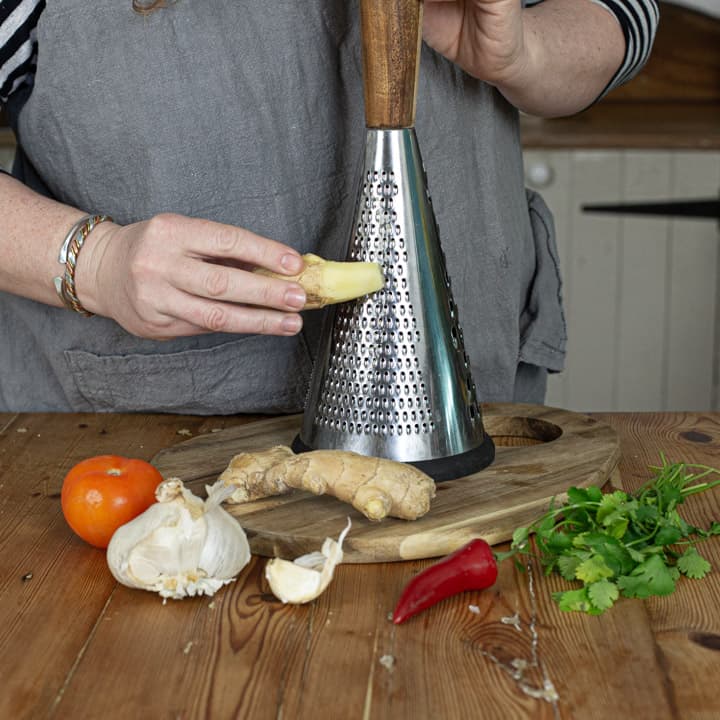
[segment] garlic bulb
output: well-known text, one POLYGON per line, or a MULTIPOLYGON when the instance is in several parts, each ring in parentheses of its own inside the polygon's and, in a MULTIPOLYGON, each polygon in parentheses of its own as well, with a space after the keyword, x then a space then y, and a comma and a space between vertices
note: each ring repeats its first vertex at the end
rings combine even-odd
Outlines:
POLYGON ((177 478, 170 478, 159 485, 156 491, 157 502, 136 518, 119 528, 112 537, 107 550, 107 562, 114 577, 125 586, 159 592, 162 597, 179 599, 187 596, 212 595, 222 586, 232 581, 250 560, 250 551, 245 533, 237 521, 219 505, 229 494, 222 490, 211 492, 206 501, 196 496, 177 478))
POLYGON ((348 523, 336 542, 331 538, 326 538, 320 551, 301 556, 292 561, 276 558, 266 563, 265 574, 274 595, 284 603, 302 604, 310 601, 319 596, 327 587, 332 579, 336 565, 343 561, 342 543, 351 526, 351 522, 348 517, 348 523))

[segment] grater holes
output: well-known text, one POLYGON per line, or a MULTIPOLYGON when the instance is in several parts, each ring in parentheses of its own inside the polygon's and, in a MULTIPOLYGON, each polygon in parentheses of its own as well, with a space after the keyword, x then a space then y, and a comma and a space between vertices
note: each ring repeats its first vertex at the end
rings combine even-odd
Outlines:
POLYGON ((450 336, 451 334, 451 340, 454 348, 457 349, 459 348, 459 343, 458 334, 455 326, 454 325, 451 329, 450 336))
POLYGON ((398 186, 394 183, 387 180, 378 184, 376 188, 378 195, 385 199, 390 199, 398 194, 398 186))
POLYGON ((428 431, 432 426, 431 413, 427 396, 419 397, 417 393, 425 393, 415 343, 421 342, 410 297, 406 266, 409 260, 406 244, 394 199, 399 192, 392 169, 366 171, 356 221, 356 232, 349 255, 355 259, 381 263, 386 287, 363 302, 341 308, 337 311, 330 365, 336 372, 329 372, 320 394, 317 411, 336 429, 346 424, 346 431, 387 435, 428 431), (398 408, 405 402, 403 392, 408 395, 405 406, 410 413, 407 422, 402 422, 398 408))

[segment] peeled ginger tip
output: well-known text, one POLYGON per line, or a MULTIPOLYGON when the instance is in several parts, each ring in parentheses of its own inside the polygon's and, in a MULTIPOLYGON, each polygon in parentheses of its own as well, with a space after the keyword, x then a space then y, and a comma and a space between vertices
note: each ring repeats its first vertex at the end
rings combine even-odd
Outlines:
POLYGON ((330 261, 313 254, 302 255, 305 266, 299 274, 292 276, 282 275, 258 268, 255 272, 267 276, 295 282, 301 285, 306 292, 307 300, 304 309, 318 309, 328 305, 349 301, 376 292, 384 287, 385 280, 381 265, 373 262, 350 261, 346 262, 330 261))

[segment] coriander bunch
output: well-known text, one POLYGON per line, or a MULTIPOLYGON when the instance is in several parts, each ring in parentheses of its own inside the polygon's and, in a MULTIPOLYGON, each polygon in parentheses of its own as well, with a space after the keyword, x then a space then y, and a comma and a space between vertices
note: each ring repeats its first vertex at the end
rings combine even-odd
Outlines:
POLYGON ((720 523, 713 521, 708 529, 695 528, 681 517, 677 508, 689 496, 720 485, 720 479, 705 481, 711 475, 720 476, 720 471, 704 465, 669 462, 661 455, 662 466, 652 468, 654 476, 633 494, 619 491, 604 494, 599 487, 569 488, 567 502, 558 508, 552 503, 550 509, 534 523, 514 531, 510 552, 497 554, 498 561, 508 557, 531 554, 530 534, 535 533, 535 545, 546 574, 557 572, 568 581, 580 581, 580 588, 554 593, 554 598, 562 610, 599 614, 610 608, 619 597, 644 598, 667 595, 673 592, 680 575, 696 579, 704 577, 711 569, 710 563, 697 551, 696 544, 720 533, 720 523))

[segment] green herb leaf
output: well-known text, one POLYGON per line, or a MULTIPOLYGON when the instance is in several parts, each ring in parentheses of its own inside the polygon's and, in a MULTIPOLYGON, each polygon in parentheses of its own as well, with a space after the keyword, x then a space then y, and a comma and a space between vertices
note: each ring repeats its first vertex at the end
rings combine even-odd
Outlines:
POLYGON ((619 591, 617 585, 607 580, 601 580, 592 584, 587 587, 588 596, 591 601, 593 606, 603 611, 609 609, 619 597, 619 591))
POLYGON ((584 548, 589 546, 588 543, 590 542, 589 537, 589 533, 585 532, 578 532, 572 539, 572 543, 573 547, 580 548, 584 548))
POLYGON ((643 562, 646 558, 644 553, 635 549, 631 547, 626 546, 627 551, 633 561, 638 564, 643 562))
POLYGON ((613 576, 613 572, 605 562, 602 556, 595 554, 588 559, 583 561, 576 567, 575 574, 576 578, 588 584, 595 583, 599 581, 613 576))
POLYGON ((658 493, 663 507, 673 507, 677 504, 682 502, 684 498, 681 491, 681 488, 674 485, 667 485, 658 489, 658 493))
POLYGON ((618 512, 628 500, 628 496, 625 492, 619 491, 613 491, 615 492, 603 495, 596 515, 598 523, 606 524, 606 518, 611 515, 618 512))
POLYGON ((627 531, 630 519, 617 513, 617 517, 609 516, 613 520, 607 524, 607 533, 612 537, 618 539, 623 538, 627 531))
POLYGON ((529 529, 526 527, 520 527, 515 530, 512 536, 512 542, 511 547, 521 549, 527 545, 529 537, 529 529))
POLYGON ((542 519, 537 528, 536 532, 538 536, 543 536, 552 533, 555 525, 555 519, 552 514, 548 514, 542 519))
POLYGON ((601 487, 591 485, 586 488, 587 496, 590 501, 597 503, 602 501, 603 495, 601 487))
POLYGON ((606 542, 595 547, 596 552, 601 554, 609 568, 612 570, 614 575, 617 576, 628 573, 635 567, 635 563, 626 547, 617 539, 613 537, 609 537, 606 542))
MULTIPOLYGON (((634 513, 633 514, 636 521, 641 524, 647 524, 656 523, 660 517, 660 513, 657 507, 651 504, 639 504, 634 513)), ((646 501, 650 503, 650 500, 646 501)))
POLYGON ((656 534, 654 539, 656 544, 662 546, 674 544, 680 540, 683 536, 683 534, 679 528, 672 526, 663 526, 656 534))
POLYGON ((646 598, 655 595, 661 596, 671 594, 675 588, 675 582, 663 558, 658 555, 654 554, 634 569, 630 574, 618 578, 618 586, 626 597, 646 598))
POLYGON ((691 546, 678 558, 677 565, 677 569, 685 575, 691 578, 700 579, 704 577, 711 569, 710 563, 703 557, 699 553, 695 547, 691 546))
MULTIPOLYGON (((557 568, 563 578, 567 580, 575 580, 577 567, 583 562, 584 557, 580 557, 580 553, 574 553, 561 555, 557 560, 557 568)), ((581 554, 587 557, 586 552, 581 554)))
POLYGON ((586 488, 570 487, 567 492, 568 498, 568 502, 571 504, 580 505, 584 505, 591 501, 590 497, 588 495, 588 491, 586 488))
POLYGON ((563 532, 557 531, 550 534, 546 537, 546 547, 548 551, 559 554, 571 548, 572 546, 572 538, 570 534, 563 532))
POLYGON ((567 612, 578 611, 594 615, 600 614, 602 610, 594 605, 589 597, 587 588, 584 587, 580 589, 554 593, 553 597, 557 602, 560 610, 567 612))
POLYGON ((660 524, 664 526, 673 526, 680 530, 682 536, 687 536, 695 531, 695 528, 687 523, 679 514, 676 510, 672 510, 667 514, 664 522, 660 520, 660 524))

